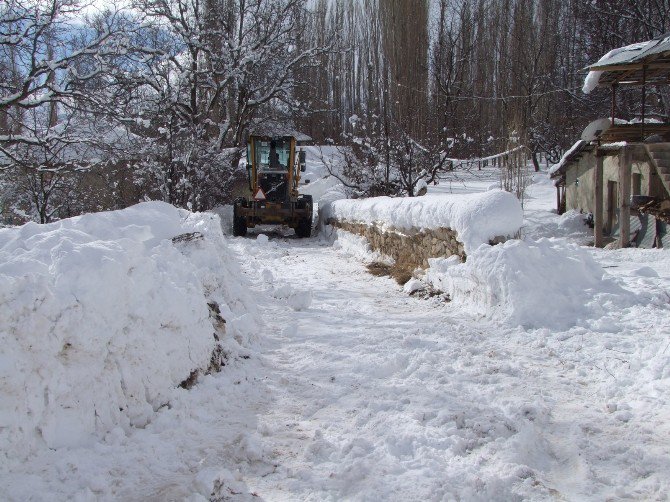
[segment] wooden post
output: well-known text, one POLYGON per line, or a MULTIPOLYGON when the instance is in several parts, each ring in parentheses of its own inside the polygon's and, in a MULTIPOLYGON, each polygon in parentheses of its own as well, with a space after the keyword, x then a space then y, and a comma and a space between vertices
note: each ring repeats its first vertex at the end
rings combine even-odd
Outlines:
POLYGON ((560 186, 556 186, 557 206, 557 214, 560 215, 561 213, 561 190, 560 186))
POLYGON ((630 147, 625 146, 620 150, 619 161, 619 197, 620 201, 619 222, 620 235, 619 238, 619 244, 621 248, 630 247, 630 206, 632 159, 630 147))
POLYGON ((615 124, 615 116, 616 94, 616 84, 612 84, 611 91, 611 95, 612 99, 611 104, 611 122, 612 128, 615 124))
POLYGON ((561 190, 561 203, 562 213, 565 213, 567 209, 567 187, 563 186, 561 190))
POLYGON ((617 202, 616 201, 618 197, 618 184, 616 181, 608 180, 607 183, 607 208, 606 212, 607 216, 605 227, 605 234, 611 236, 612 234, 614 223, 614 219, 617 202))
POLYGON ((642 122, 641 127, 642 134, 640 140, 644 142, 645 133, 644 135, 645 129, 645 123, 646 101, 646 78, 647 66, 644 64, 642 72, 642 99, 641 118, 642 122))
POLYGON ((596 165, 594 171, 594 186, 595 196, 594 219, 594 246, 600 248, 604 246, 603 231, 603 168, 604 156, 600 152, 596 151, 596 165))

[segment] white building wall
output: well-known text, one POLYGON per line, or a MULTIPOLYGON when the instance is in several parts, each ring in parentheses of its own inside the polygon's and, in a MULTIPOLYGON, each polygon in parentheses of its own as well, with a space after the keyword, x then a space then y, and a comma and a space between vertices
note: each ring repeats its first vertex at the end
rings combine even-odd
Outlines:
MULTIPOLYGON (((572 209, 587 213, 593 213, 595 209, 595 192, 594 171, 596 160, 594 153, 586 153, 577 161, 568 166, 566 170, 566 209, 572 209)), ((658 181, 654 178, 658 178, 643 146, 637 146, 632 153, 632 175, 637 174, 641 176, 641 195, 658 195, 658 181)), ((617 183, 617 193, 619 188, 619 153, 604 158, 603 167, 603 221, 607 222, 608 200, 608 181, 617 183)), ((618 194, 615 194, 615 207, 619 207, 618 194)), ((631 179, 631 187, 634 185, 631 179)))

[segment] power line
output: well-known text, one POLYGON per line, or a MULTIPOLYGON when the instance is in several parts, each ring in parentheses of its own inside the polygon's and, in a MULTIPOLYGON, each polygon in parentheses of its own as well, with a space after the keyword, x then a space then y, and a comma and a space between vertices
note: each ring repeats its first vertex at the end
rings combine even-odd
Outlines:
POLYGON ((419 89, 399 83, 395 83, 399 87, 403 87, 414 91, 420 93, 431 96, 440 96, 457 101, 477 100, 496 101, 503 101, 517 99, 525 99, 535 97, 539 97, 547 95, 565 92, 573 92, 581 89, 581 86, 577 87, 554 89, 547 91, 537 93, 533 93, 525 95, 514 95, 498 97, 486 96, 451 96, 447 94, 439 92, 430 92, 419 89))

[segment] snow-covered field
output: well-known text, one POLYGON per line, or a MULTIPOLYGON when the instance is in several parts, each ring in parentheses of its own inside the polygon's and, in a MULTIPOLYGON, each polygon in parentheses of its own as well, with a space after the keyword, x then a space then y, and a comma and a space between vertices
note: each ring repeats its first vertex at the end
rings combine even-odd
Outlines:
MULTIPOLYGON (((194 215, 156 204, 44 226, 0 230, 1 358, 0 498, 10 500, 614 500, 666 500, 670 482, 670 254, 660 250, 598 250, 581 246, 590 240, 578 214, 558 216, 551 212, 555 194, 545 175, 538 175, 526 201, 522 240, 473 251, 464 265, 437 259, 421 280, 450 293, 453 301, 409 295, 391 279, 369 275, 364 262, 375 259, 360 240, 340 233, 334 244, 320 237, 301 241, 282 231, 252 230, 246 239, 223 236, 214 214, 194 215), (206 300, 218 301, 226 326, 221 345, 228 358, 221 372, 205 376, 189 391, 176 386, 192 368, 204 365, 215 343, 206 300), (198 230, 204 239, 174 245, 168 238, 198 230)), ((485 192, 495 181, 495 171, 486 169, 429 187, 429 194, 485 192)), ((322 203, 342 196, 336 180, 324 177, 313 151, 308 152, 309 191, 322 203)))

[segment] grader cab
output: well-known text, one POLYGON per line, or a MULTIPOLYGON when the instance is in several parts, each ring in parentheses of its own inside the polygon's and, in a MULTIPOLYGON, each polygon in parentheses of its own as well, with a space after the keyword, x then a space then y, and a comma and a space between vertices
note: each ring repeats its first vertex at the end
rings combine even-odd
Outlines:
POLYGON ((296 151, 296 138, 292 136, 275 136, 250 134, 247 146, 247 167, 250 196, 237 198, 234 203, 233 226, 233 236, 246 236, 247 229, 262 224, 273 224, 286 225, 294 229, 297 237, 309 237, 311 234, 313 203, 311 195, 298 194, 298 189, 301 173, 305 171, 305 151, 296 151))

